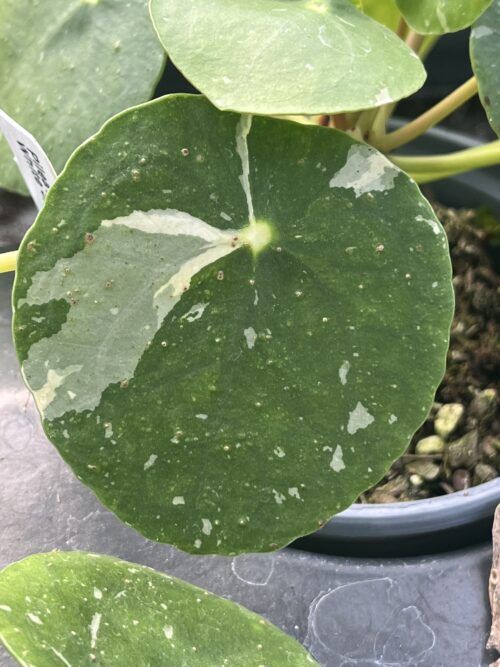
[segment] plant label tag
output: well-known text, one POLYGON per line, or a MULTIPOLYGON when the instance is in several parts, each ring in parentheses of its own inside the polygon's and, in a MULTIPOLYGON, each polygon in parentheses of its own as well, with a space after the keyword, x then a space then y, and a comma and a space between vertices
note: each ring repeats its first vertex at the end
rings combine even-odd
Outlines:
POLYGON ((34 137, 8 115, 0 109, 0 130, 5 137, 14 155, 15 160, 23 178, 38 209, 42 208, 47 193, 57 176, 55 170, 46 154, 34 137))

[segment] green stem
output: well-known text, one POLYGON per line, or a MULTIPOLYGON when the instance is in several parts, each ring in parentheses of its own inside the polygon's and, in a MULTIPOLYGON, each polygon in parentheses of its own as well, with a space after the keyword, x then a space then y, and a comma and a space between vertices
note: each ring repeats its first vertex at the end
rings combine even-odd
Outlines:
POLYGON ((500 164, 500 139, 487 144, 449 154, 434 156, 420 156, 416 157, 393 155, 388 156, 396 165, 413 176, 419 182, 437 179, 466 172, 471 170, 500 164))
POLYGON ((17 262, 18 251, 10 251, 12 252, 0 253, 0 273, 10 272, 15 271, 17 262))
POLYGON ((418 184, 424 184, 439 180, 445 179, 455 175, 457 175, 453 172, 446 172, 426 173, 422 173, 409 173, 409 176, 418 184))
POLYGON ((425 39, 425 36, 415 32, 416 31, 410 31, 406 38, 406 42, 409 47, 418 55, 423 44, 425 39))
POLYGON ((477 94, 478 89, 476 77, 471 77, 470 79, 433 107, 417 118, 397 130, 386 135, 380 138, 375 146, 386 153, 412 141, 437 124, 470 99, 477 94))

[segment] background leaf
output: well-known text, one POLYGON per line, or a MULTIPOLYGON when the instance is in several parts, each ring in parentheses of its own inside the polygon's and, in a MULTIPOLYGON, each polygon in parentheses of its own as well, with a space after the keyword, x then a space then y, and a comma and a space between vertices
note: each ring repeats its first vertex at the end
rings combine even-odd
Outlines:
POLYGON ((423 34, 441 34, 459 31, 471 25, 487 8, 493 0, 397 0, 397 5, 408 23, 413 30, 423 34))
POLYGON ((161 574, 151 569, 113 558, 84 553, 74 552, 36 555, 7 567, 0 574, 0 639, 22 665, 36 665, 40 667, 82 666, 95 663, 113 667, 133 666, 138 667, 174 667, 184 665, 192 667, 218 667, 225 664, 235 667, 249 667, 264 664, 269 667, 306 667, 316 663, 298 643, 255 614, 232 602, 225 600, 175 578, 161 574))
POLYGON ((396 4, 396 0, 359 0, 360 7, 367 15, 386 26, 395 32, 397 30, 401 15, 396 4))
MULTIPOLYGON (((149 99, 164 66, 164 54, 152 28, 146 0, 44 0, 38 3, 31 0, 3 0, 0 4, 0 107, 34 135, 47 153, 57 172, 61 170, 72 151, 100 127, 104 121, 122 109, 149 99)), ((0 134, 0 187, 27 194, 27 190, 15 164, 9 147, 0 134)))
POLYGON ((409 95, 421 87, 425 79, 425 70, 413 52, 396 36, 362 14, 347 0, 171 0, 151 0, 152 17, 167 52, 182 73, 219 108, 263 114, 311 114, 350 111, 377 106, 409 95))
POLYGON ((81 480, 93 488, 105 504, 147 536, 196 553, 233 553, 273 550, 312 530, 352 503, 359 493, 377 481, 402 450, 426 415, 443 372, 453 303, 446 236, 414 182, 375 150, 333 130, 291 122, 219 112, 200 96, 171 96, 120 114, 75 154, 49 194, 46 204, 22 245, 16 277, 14 333, 24 375, 43 415, 46 432, 81 480))
POLYGON ((494 131, 500 136, 500 0, 494 0, 493 4, 481 17, 472 28, 470 45, 473 70, 478 82, 480 99, 486 111, 490 123, 494 131))

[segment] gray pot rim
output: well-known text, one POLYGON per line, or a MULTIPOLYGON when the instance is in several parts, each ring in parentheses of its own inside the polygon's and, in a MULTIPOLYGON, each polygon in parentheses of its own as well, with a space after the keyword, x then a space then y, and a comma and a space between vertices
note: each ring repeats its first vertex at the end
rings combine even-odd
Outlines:
POLYGON ((500 499, 500 477, 467 490, 427 499, 387 504, 355 504, 332 519, 317 533, 327 538, 331 537, 341 539, 384 539, 428 534, 431 526, 433 532, 464 526, 491 517, 500 499))

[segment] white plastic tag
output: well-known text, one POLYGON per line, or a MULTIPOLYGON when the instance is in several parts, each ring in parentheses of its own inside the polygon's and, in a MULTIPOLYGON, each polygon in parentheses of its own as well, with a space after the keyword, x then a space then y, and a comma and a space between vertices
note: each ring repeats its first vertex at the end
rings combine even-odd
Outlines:
POLYGON ((48 157, 34 137, 8 115, 0 109, 0 129, 10 146, 22 176, 38 209, 42 207, 48 190, 56 178, 56 173, 48 157))

